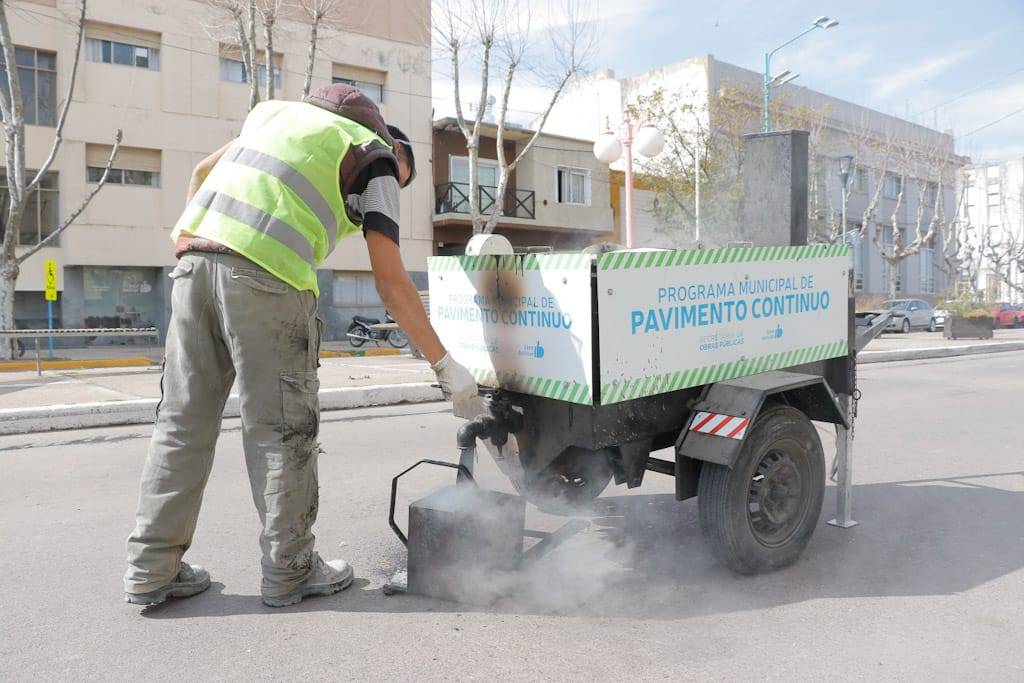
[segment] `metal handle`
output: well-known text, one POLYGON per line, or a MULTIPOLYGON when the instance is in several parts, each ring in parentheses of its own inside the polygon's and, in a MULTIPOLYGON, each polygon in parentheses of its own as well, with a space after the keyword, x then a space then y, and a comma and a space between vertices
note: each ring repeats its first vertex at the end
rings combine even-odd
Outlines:
POLYGON ((397 495, 398 481, 401 477, 422 464, 428 464, 446 467, 458 470, 460 476, 458 481, 467 481, 472 483, 475 487, 476 483, 471 472, 464 465, 429 459, 425 459, 419 461, 397 475, 392 479, 388 524, 402 543, 407 546, 408 544, 408 538, 401 530, 395 521, 394 516, 397 495))

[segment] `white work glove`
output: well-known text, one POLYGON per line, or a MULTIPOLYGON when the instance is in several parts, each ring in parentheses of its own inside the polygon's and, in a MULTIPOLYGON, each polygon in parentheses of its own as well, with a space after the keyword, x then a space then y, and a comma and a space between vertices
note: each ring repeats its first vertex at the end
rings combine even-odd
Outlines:
POLYGON ((431 366, 435 373, 445 398, 452 401, 456 412, 469 406, 472 400, 478 396, 478 388, 475 379, 467 369, 452 358, 449 352, 443 358, 431 366))

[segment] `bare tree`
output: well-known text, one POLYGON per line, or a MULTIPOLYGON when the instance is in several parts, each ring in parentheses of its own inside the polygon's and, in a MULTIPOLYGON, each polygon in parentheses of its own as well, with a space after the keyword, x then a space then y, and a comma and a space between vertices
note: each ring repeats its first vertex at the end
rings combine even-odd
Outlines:
MULTIPOLYGON (((77 35, 67 89, 56 123, 53 140, 45 159, 29 180, 26 169, 26 134, 19 69, 8 67, 16 64, 15 44, 12 38, 6 13, 7 3, 0 0, 0 41, 8 84, 7 92, 0 90, 0 111, 3 117, 7 187, 0 228, 0 329, 13 329, 15 288, 21 264, 43 248, 53 243, 77 218, 106 183, 109 172, 119 150, 122 134, 118 128, 102 177, 75 209, 55 226, 52 232, 37 243, 19 254, 17 248, 17 239, 27 206, 42 180, 53 164, 63 141, 63 131, 71 105, 83 39, 87 0, 80 0, 77 35)), ((13 344, 0 344, 0 359, 12 358, 13 344)))
POLYGON ((284 4, 284 0, 259 0, 258 10, 263 27, 265 48, 264 66, 267 80, 266 89, 266 100, 275 100, 275 87, 273 50, 275 25, 284 4))
MULTIPOLYGON (((215 11, 214 16, 226 19, 228 24, 227 31, 238 45, 241 59, 250 87, 250 111, 261 99, 259 81, 256 36, 256 0, 207 0, 208 5, 215 11)), ((213 22, 205 27, 208 34, 219 41, 225 32, 225 26, 213 22)))
MULTIPOLYGON (((1014 196, 1009 193, 1004 183, 1000 188, 998 226, 989 225, 981 235, 981 254, 983 262, 982 266, 1002 285, 1017 294, 1024 294, 1024 283, 1020 280, 1024 271, 1024 225, 1020 225, 1024 208, 1024 186, 1020 190, 1020 196, 1014 196)), ((994 294, 995 298, 1002 298, 1001 286, 994 294)))
POLYGON ((745 98, 727 89, 705 100, 700 91, 685 92, 656 88, 649 93, 641 95, 628 108, 636 121, 650 120, 665 136, 665 151, 653 158, 639 160, 645 183, 656 196, 649 212, 655 219, 658 231, 677 240, 695 233, 697 173, 701 187, 701 221, 708 234, 715 235, 722 243, 741 236, 731 234, 736 226, 742 225, 743 163, 743 134, 749 131, 759 113, 751 98, 745 98))
POLYGON ((956 173, 952 151, 936 147, 923 149, 911 144, 900 149, 895 177, 899 178, 899 188, 888 227, 891 232, 891 244, 883 244, 879 230, 874 233, 873 240, 888 268, 888 291, 890 299, 896 296, 899 263, 933 245, 939 235, 939 230, 944 221, 944 194, 946 184, 952 184, 955 179, 951 176, 956 173), (916 192, 916 205, 911 234, 906 238, 899 226, 901 209, 909 200, 909 181, 913 175, 916 192))
POLYGON ((302 93, 304 98, 309 95, 311 88, 316 55, 320 33, 325 20, 338 4, 339 0, 299 0, 300 6, 308 19, 310 27, 306 65, 302 93))
POLYGON ((965 209, 969 187, 965 181, 960 189, 953 214, 946 221, 942 228, 943 242, 940 266, 948 281, 954 282, 954 288, 958 293, 963 283, 970 283, 971 288, 976 287, 981 255, 976 243, 976 235, 970 214, 965 209))
POLYGON ((435 44, 450 65, 457 123, 466 141, 469 161, 469 204, 474 233, 492 233, 500 218, 511 174, 531 149, 541 133, 549 115, 571 79, 582 73, 594 47, 593 24, 587 20, 588 4, 583 0, 565 0, 547 3, 553 21, 546 32, 550 42, 549 66, 546 80, 550 83, 550 95, 527 140, 511 158, 507 158, 505 143, 509 102, 517 76, 526 69, 538 73, 546 70, 539 60, 526 60, 536 49, 531 23, 534 17, 535 3, 510 0, 434 0, 435 44), (493 196, 488 196, 489 206, 481 208, 481 191, 477 175, 481 134, 488 111, 492 77, 495 70, 499 75, 498 111, 495 123, 499 178, 493 196), (463 62, 479 57, 480 87, 473 120, 467 120, 461 100, 463 62))

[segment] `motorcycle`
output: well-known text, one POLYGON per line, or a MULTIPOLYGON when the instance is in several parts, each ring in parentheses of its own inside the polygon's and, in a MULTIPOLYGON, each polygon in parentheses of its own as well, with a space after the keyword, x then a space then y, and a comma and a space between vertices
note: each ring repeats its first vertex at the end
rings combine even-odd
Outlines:
MULTIPOLYGON (((395 348, 403 348, 407 346, 409 341, 405 333, 398 327, 381 329, 372 327, 379 324, 381 320, 364 316, 354 315, 346 334, 354 347, 360 347, 368 341, 373 341, 379 346, 381 342, 386 342, 395 348)), ((394 319, 386 311, 384 323, 395 323, 394 319)))

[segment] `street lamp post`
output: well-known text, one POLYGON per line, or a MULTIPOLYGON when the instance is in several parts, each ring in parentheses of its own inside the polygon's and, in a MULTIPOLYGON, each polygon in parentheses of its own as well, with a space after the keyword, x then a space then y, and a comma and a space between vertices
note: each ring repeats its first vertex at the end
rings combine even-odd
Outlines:
POLYGON ((634 144, 638 153, 645 157, 655 157, 664 149, 664 135, 649 121, 645 119, 635 131, 632 116, 628 108, 623 111, 623 124, 620 136, 616 136, 609 125, 594 143, 593 150, 596 158, 603 163, 612 164, 625 156, 625 217, 626 245, 628 249, 635 246, 633 157, 634 144))
POLYGON ((770 109, 771 90, 791 81, 799 76, 787 70, 772 78, 771 73, 771 60, 775 53, 807 34, 817 29, 827 29, 839 25, 838 21, 825 16, 819 16, 809 28, 769 52, 765 53, 763 92, 764 102, 764 132, 771 132, 770 109))

